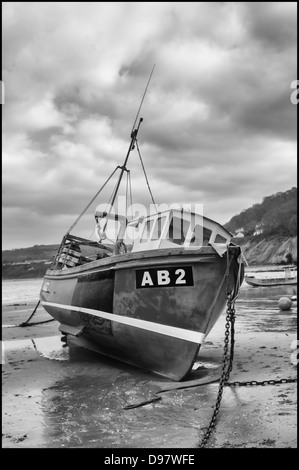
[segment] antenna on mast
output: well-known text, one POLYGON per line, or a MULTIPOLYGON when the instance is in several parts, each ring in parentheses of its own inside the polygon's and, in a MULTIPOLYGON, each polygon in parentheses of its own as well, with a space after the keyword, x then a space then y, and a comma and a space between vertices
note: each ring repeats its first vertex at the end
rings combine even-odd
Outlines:
POLYGON ((132 133, 133 133, 138 117, 144 100, 149 84, 155 68, 155 63, 154 65, 149 78, 143 95, 138 111, 132 128, 132 133))
POLYGON ((126 166, 129 156, 130 152, 135 148, 134 144, 135 144, 140 125, 144 118, 140 118, 138 126, 136 129, 134 129, 144 100, 150 81, 155 67, 155 64, 154 64, 144 92, 143 95, 137 114, 135 119, 131 133, 131 140, 127 154, 125 158, 124 164, 120 167, 121 171, 112 199, 111 203, 111 207, 114 204, 120 184, 124 171, 126 171, 126 166))
MULTIPOLYGON (((59 249, 60 250, 63 244, 63 243, 67 236, 79 221, 83 215, 90 206, 91 204, 96 198, 114 174, 117 169, 122 169, 115 189, 112 197, 111 206, 114 204, 116 197, 121 181, 124 171, 128 171, 126 167, 130 152, 134 149, 134 145, 137 139, 138 130, 143 119, 141 117, 140 119, 138 127, 134 129, 142 106, 149 84, 154 71, 155 65, 154 64, 144 92, 142 98, 135 120, 133 126, 131 134, 131 140, 129 148, 123 165, 115 168, 115 169, 108 179, 85 208, 84 209, 76 220, 67 232, 63 240, 59 249)), ((107 224, 106 221, 105 228, 107 224)))

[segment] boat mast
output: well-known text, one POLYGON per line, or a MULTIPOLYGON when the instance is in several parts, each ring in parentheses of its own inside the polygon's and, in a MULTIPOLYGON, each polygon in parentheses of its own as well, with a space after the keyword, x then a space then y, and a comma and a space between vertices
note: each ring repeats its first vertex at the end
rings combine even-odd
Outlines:
POLYGON ((131 135, 131 141, 123 166, 119 167, 121 171, 115 190, 111 203, 111 206, 113 206, 116 198, 117 194, 123 175, 125 171, 128 171, 126 167, 130 152, 135 148, 135 143, 141 122, 143 121, 143 118, 140 118, 139 123, 137 128, 135 130, 135 127, 145 96, 147 92, 148 87, 155 68, 155 64, 154 64, 144 92, 142 98, 139 108, 137 112, 135 120, 132 128, 131 135))
POLYGON ((118 180, 112 199, 111 206, 112 207, 115 201, 116 197, 122 178, 124 171, 128 171, 126 167, 130 152, 134 149, 134 144, 135 144, 140 125, 143 120, 141 117, 137 128, 135 130, 135 126, 142 106, 150 81, 156 64, 154 64, 143 95, 136 117, 133 126, 131 134, 131 140, 130 144, 123 166, 117 166, 113 172, 100 189, 88 204, 83 210, 72 225, 68 230, 64 236, 59 249, 58 250, 58 254, 59 254, 64 242, 67 238, 69 234, 73 229, 79 221, 83 215, 92 203, 104 188, 108 182, 119 168, 121 169, 121 173, 118 180))
POLYGON ((126 167, 130 152, 135 148, 135 143, 139 129, 140 125, 144 118, 140 118, 138 126, 135 130, 132 131, 131 136, 131 140, 129 148, 123 165, 116 167, 121 169, 121 172, 115 189, 113 197, 111 202, 111 206, 113 206, 116 198, 117 194, 123 175, 125 171, 128 171, 126 167))

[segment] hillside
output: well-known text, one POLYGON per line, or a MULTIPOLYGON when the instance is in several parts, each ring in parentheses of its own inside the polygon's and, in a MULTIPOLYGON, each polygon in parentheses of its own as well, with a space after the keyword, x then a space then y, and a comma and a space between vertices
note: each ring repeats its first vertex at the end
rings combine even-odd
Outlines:
POLYGON ((297 188, 294 187, 286 192, 279 192, 273 195, 264 198, 262 202, 242 211, 239 215, 234 216, 228 223, 224 225, 230 232, 236 235, 241 233, 245 236, 254 236, 262 234, 265 237, 273 235, 276 236, 293 237, 297 236, 297 188))
POLYGON ((279 264, 288 264, 297 263, 297 188, 294 187, 286 192, 279 192, 275 194, 264 198, 260 204, 256 204, 233 217, 225 226, 235 237, 233 241, 242 246, 245 257, 250 265, 279 264))
POLYGON ((45 272, 49 265, 53 260, 59 246, 60 245, 36 245, 29 248, 23 248, 11 250, 6 250, 2 251, 2 278, 5 279, 34 278, 39 278, 44 276, 45 272))
POLYGON ((59 246, 58 244, 54 245, 34 245, 33 247, 16 249, 10 250, 6 250, 2 251, 2 264, 17 263, 24 263, 32 260, 39 261, 52 261, 56 253, 59 246))
POLYGON ((247 261, 250 266, 259 265, 268 265, 291 264, 297 264, 297 237, 269 236, 267 237, 261 236, 255 236, 239 238, 234 238, 233 242, 240 245, 247 261))

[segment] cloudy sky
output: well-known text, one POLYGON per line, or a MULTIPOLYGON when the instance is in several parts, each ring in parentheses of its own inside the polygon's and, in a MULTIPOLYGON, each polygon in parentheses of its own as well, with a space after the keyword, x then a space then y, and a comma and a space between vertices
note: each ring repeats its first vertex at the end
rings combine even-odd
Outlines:
MULTIPOLYGON (((174 2, 146 3, 122 2, 33 3, 4 2, 2 6, 3 36, 2 80, 5 86, 5 103, 2 107, 2 249, 57 243, 117 165, 122 164, 128 148, 132 126, 148 79, 154 64, 155 68, 141 112, 144 119, 138 137, 139 146, 156 203, 203 203, 204 215, 222 223, 271 194, 296 186, 296 107, 290 100, 292 82, 297 79, 296 46, 296 3, 269 2, 263 3, 231 2, 174 2)), ((131 171, 133 202, 147 204, 151 202, 137 154, 134 150, 130 157, 128 167, 131 171)), ((88 217, 91 233, 95 206, 102 201, 98 199, 90 209, 88 217)), ((108 197, 116 181, 112 181, 103 197, 108 197)))

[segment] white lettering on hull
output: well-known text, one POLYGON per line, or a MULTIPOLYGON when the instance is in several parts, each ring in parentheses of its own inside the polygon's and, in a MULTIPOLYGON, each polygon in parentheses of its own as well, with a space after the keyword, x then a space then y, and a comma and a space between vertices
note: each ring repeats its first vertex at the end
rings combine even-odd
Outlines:
POLYGON ((166 268, 158 268, 138 269, 135 271, 136 285, 137 289, 143 288, 184 287, 194 287, 193 275, 193 271, 192 266, 186 266, 179 268, 171 266, 166 268))

